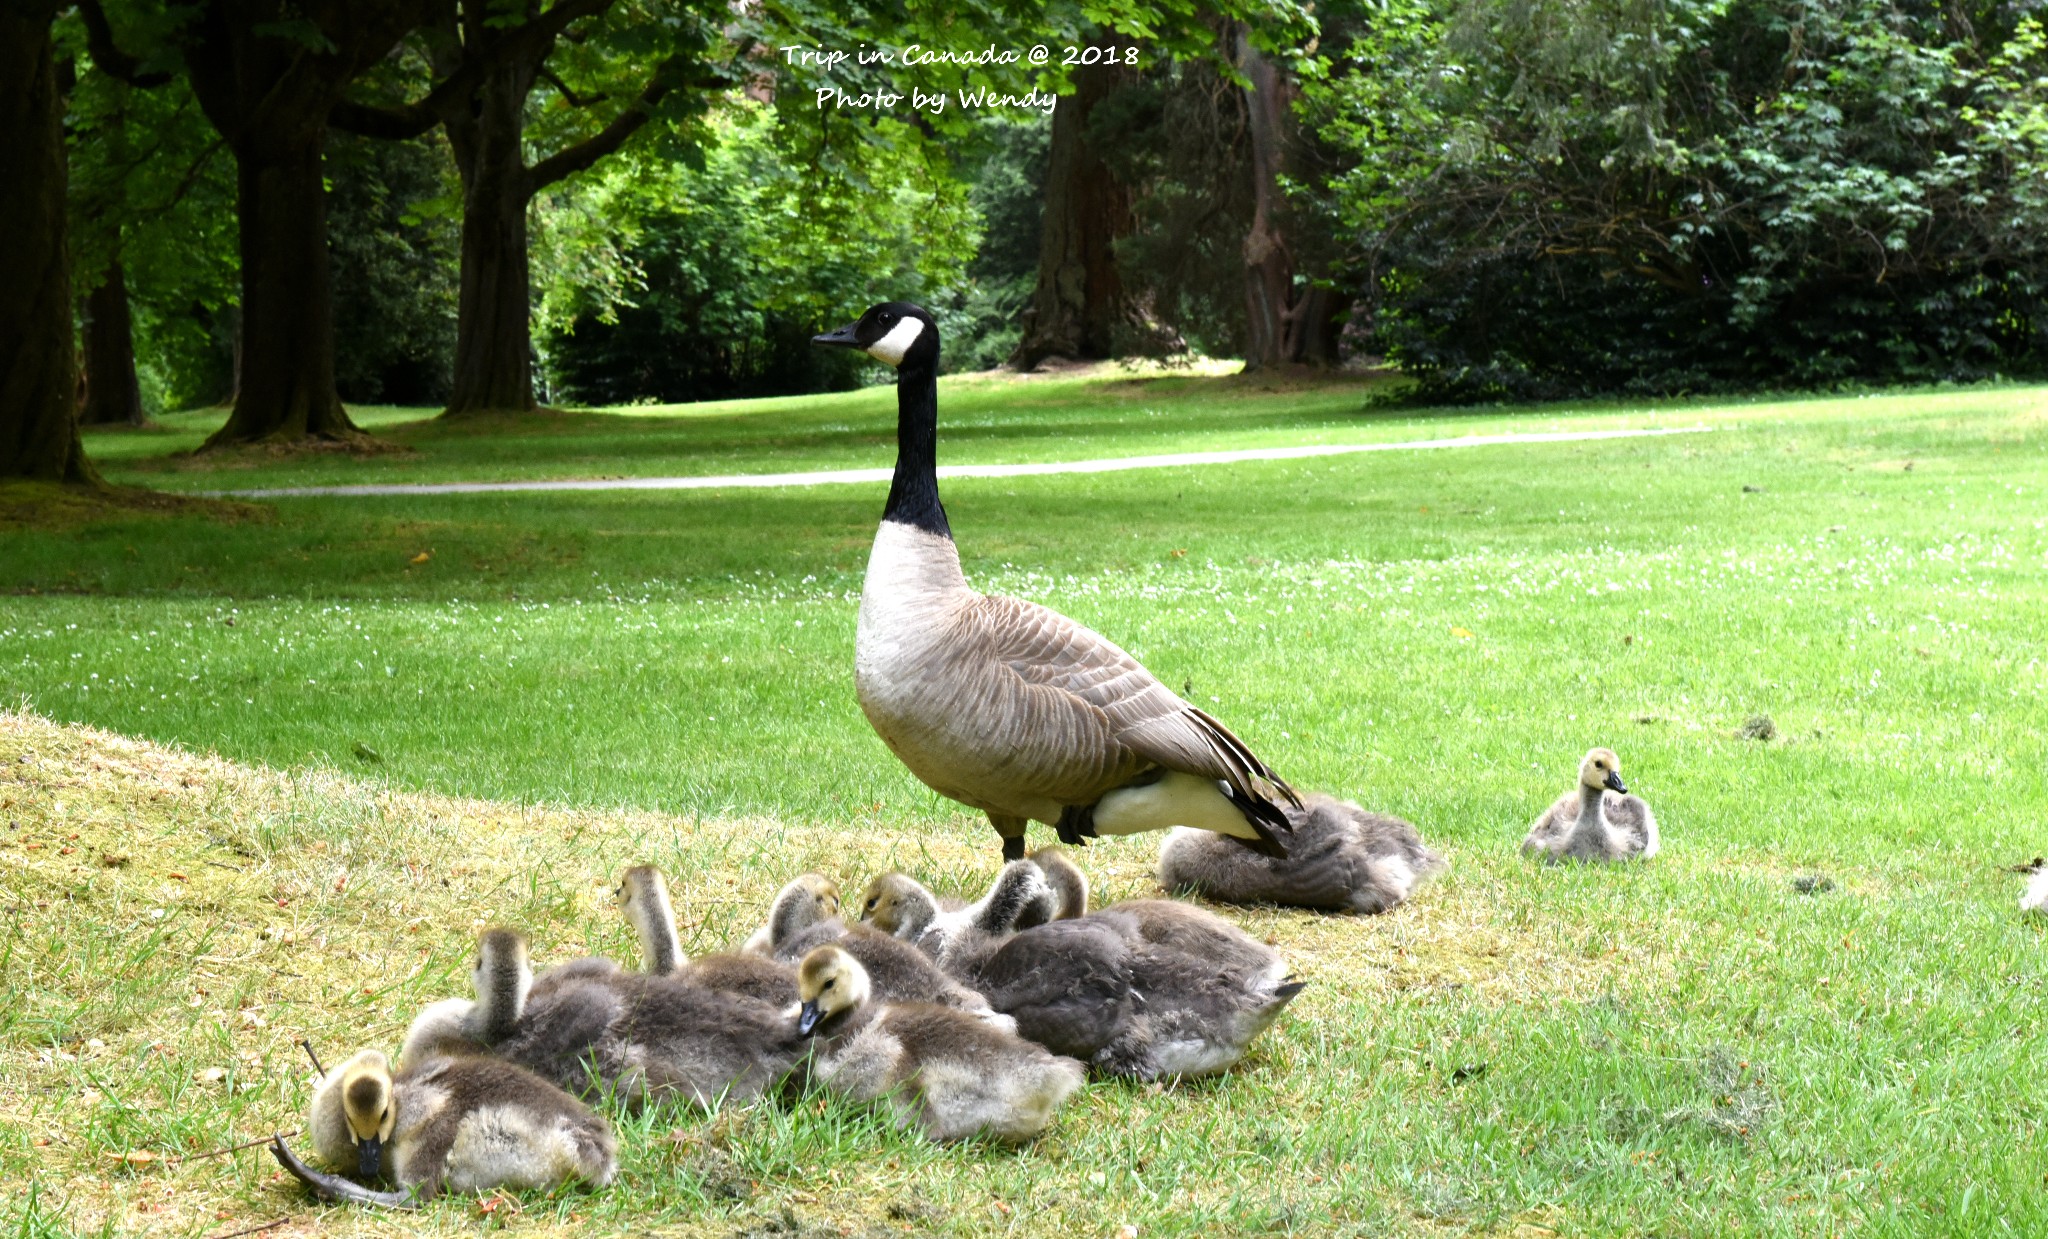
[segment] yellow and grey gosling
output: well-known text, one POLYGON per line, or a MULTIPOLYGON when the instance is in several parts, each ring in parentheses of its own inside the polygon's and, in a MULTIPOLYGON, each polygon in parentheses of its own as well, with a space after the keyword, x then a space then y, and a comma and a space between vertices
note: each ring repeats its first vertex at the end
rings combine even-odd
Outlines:
POLYGON ((430 1058, 394 1073, 383 1053, 363 1050, 346 1061, 317 1084, 305 1128, 318 1155, 332 1166, 354 1171, 366 1180, 386 1176, 398 1185, 399 1191, 381 1192, 305 1167, 279 1138, 272 1147, 281 1164, 324 1197, 407 1208, 445 1189, 465 1193, 499 1188, 550 1189, 578 1180, 600 1188, 611 1181, 616 1167, 616 1144, 607 1123, 570 1095, 520 1066, 490 1058, 430 1058))
POLYGON ((1611 749, 1597 747, 1587 753, 1580 768, 1577 788, 1563 795, 1533 823, 1521 847, 1524 855, 1538 855, 1549 861, 1601 862, 1649 858, 1657 855, 1660 845, 1656 818, 1643 798, 1629 793, 1621 777, 1619 759, 1611 749))
POLYGON ((1442 857, 1423 845, 1415 828, 1403 819, 1367 811, 1355 803, 1313 793, 1299 807, 1286 809, 1292 826, 1287 857, 1263 857, 1206 832, 1177 828, 1162 842, 1158 871, 1159 883, 1169 891, 1188 890, 1217 901, 1246 904, 1267 903, 1370 914, 1382 913, 1404 902, 1425 877, 1444 867, 1442 857))
POLYGON ((657 867, 644 865, 629 868, 623 875, 617 892, 620 904, 641 945, 644 970, 650 975, 674 976, 711 989, 739 993, 782 1007, 795 1002, 795 973, 792 967, 756 954, 741 952, 716 953, 689 960, 683 953, 665 878, 657 867))
POLYGON ((943 795, 984 812, 1002 839, 1005 861, 1024 859, 1027 821, 1055 825, 1062 841, 1078 845, 1090 837, 1194 826, 1238 837, 1254 850, 1283 853, 1286 819, 1279 806, 1296 799, 1284 781, 1222 722, 1178 696, 1111 640, 1052 610, 1022 599, 979 594, 967 582, 939 494, 936 469, 938 325, 926 311, 906 302, 873 305, 856 323, 814 338, 821 345, 858 349, 898 370, 898 452, 894 475, 866 571, 856 631, 855 684, 861 708, 878 735, 916 778, 943 795))
POLYGON ((852 954, 829 943, 806 954, 799 968, 800 1030, 818 1040, 811 1071, 825 1086, 857 1100, 884 1102, 900 1127, 917 1126, 935 1140, 954 1140, 986 1135, 1011 1144, 1031 1139, 1051 1125, 1058 1107, 1086 1082, 1083 1066, 958 1010, 927 1004, 881 1004, 874 1002, 866 971, 852 954))
POLYGON ((820 874, 805 873, 785 884, 771 903, 768 919, 742 945, 742 952, 771 957, 777 956, 776 942, 786 942, 809 927, 839 917, 840 899, 837 884, 820 874))
POLYGON ((914 945, 950 972, 950 958, 964 951, 980 952, 981 945, 1006 937, 1020 929, 1050 921, 1058 908, 1058 897, 1035 862, 1022 860, 1007 863, 982 899, 953 911, 942 911, 939 897, 901 872, 882 875, 871 883, 863 904, 865 920, 875 928, 914 945))
POLYGON ((866 971, 877 1001, 888 1003, 929 1003, 959 1009, 1006 1027, 1010 1021, 994 1013, 981 995, 947 976, 936 963, 911 944, 863 924, 846 925, 836 914, 836 898, 829 906, 813 894, 822 878, 807 874, 784 887, 771 909, 768 926, 772 936, 766 946, 772 958, 794 965, 819 946, 836 944, 855 957, 866 971))

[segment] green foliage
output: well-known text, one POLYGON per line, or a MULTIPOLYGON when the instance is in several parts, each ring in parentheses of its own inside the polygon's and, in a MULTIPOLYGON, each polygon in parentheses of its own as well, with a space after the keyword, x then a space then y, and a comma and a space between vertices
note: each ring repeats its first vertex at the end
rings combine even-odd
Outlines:
POLYGON ((151 89, 134 89, 93 68, 75 14, 59 24, 59 38, 81 68, 68 100, 68 173, 75 288, 82 298, 112 262, 124 263, 134 322, 138 368, 145 408, 150 414, 219 400, 232 386, 232 316, 238 290, 233 161, 181 78, 151 89))
POLYGON ((1050 144, 1050 118, 1014 121, 995 116, 975 128, 982 148, 970 191, 970 204, 982 223, 982 240, 960 283, 934 290, 926 302, 945 334, 945 368, 954 372, 992 369, 1005 363, 1021 335, 1018 319, 1036 283, 1041 239, 1044 183, 1050 144))
POLYGON ((550 195, 541 208, 549 230, 542 250, 543 318, 551 327, 544 355, 555 399, 599 403, 687 400, 853 386, 858 362, 810 348, 809 335, 884 298, 923 299, 958 283, 979 239, 968 190, 937 146, 906 125, 879 120, 874 141, 829 142, 829 134, 796 131, 765 108, 738 102, 718 117, 698 167, 621 154, 587 185, 550 195))
POLYGON ((327 146, 328 238, 334 284, 337 384, 344 399, 367 402, 435 403, 449 392, 455 344, 458 265, 460 249, 459 221, 444 207, 455 176, 439 131, 427 138, 400 143, 332 133, 327 146))
POLYGON ((1310 75, 1309 115, 1353 160, 1318 198, 1357 240, 1354 263, 1377 293, 1380 341, 1434 396, 1476 398, 1975 378, 2048 369, 2048 192, 2041 27, 1996 8, 1899 7, 1870 0, 1690 0, 1684 3, 1460 0, 1398 5, 1352 23, 1339 56, 1310 75))

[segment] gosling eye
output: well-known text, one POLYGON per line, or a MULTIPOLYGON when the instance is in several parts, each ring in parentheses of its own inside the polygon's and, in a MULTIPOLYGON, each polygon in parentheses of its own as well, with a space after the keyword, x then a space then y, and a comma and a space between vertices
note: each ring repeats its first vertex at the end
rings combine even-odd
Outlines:
POLYGON ((821 987, 821 991, 833 988, 837 981, 829 978, 821 987))

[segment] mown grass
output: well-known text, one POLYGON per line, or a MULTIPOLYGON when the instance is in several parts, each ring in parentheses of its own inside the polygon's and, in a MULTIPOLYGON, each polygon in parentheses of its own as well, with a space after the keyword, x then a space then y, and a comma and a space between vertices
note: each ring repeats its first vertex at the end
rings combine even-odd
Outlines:
MULTIPOLYGON (((1282 945, 1314 984, 1242 1071, 1169 1090, 1097 1085, 1030 1151, 932 1148, 835 1105, 661 1117, 628 1135, 625 1182, 602 1196, 525 1197, 488 1215, 525 1230, 875 1233, 1164 1233, 2037 1233, 2043 1223, 2041 933, 2014 917, 2011 864, 2048 849, 2039 618, 2048 602, 2048 392, 2016 389, 1654 410, 1542 411, 1541 426, 1706 423, 1704 435, 947 484, 948 507, 976 584, 1041 599, 1103 629, 1235 726, 1290 778, 1411 817, 1452 859, 1451 873, 1385 919, 1233 913, 1282 945), (1549 871, 1515 856, 1520 831, 1592 743, 1612 743, 1664 821, 1667 853, 1639 871, 1549 871), (1736 737, 1755 713, 1775 719, 1776 741, 1736 737)), ((737 935, 780 880, 814 866, 853 882, 895 863, 952 887, 986 879, 996 856, 988 828, 912 783, 864 726, 849 687, 853 606, 880 488, 284 501, 271 522, 138 515, 51 538, 0 532, 0 585, 22 592, 0 599, 0 688, 45 714, 295 772, 276 776, 14 716, 0 732, 8 898, 0 1026, 1 1177, 37 1185, 35 1215, 61 1231, 175 1226, 200 1235, 283 1216, 331 1230, 254 1152, 172 1168, 112 1161, 132 1148, 184 1154, 294 1123, 306 1091, 293 1044, 389 1043, 420 1003, 456 989, 476 924, 511 919, 554 953, 626 947, 602 892, 632 858, 668 867, 700 949, 737 935), (193 1080, 218 1065, 256 1086, 193 1080)), ((1177 449, 1182 396, 1160 389, 1158 419, 1118 404, 1119 382, 1073 383, 1074 400, 1037 417, 1029 387, 947 390, 945 459, 958 423, 1003 422, 1007 460, 1177 449), (1064 435, 1090 399, 1105 430, 1082 449, 1064 435)), ((1384 424, 1359 419, 1356 390, 1277 392, 1234 424, 1223 388, 1179 379, 1193 435, 1304 436, 1345 415, 1347 439, 1532 427, 1500 413, 1384 424)), ((679 459, 759 414, 588 421, 679 459)), ((387 457, 174 472, 191 489, 396 470, 387 457)), ((512 468, 496 440, 447 435, 419 456, 435 477, 512 468)), ((1112 896, 1146 891, 1150 840, 1092 848, 1085 860, 1112 896)), ((826 468, 887 462, 887 451, 818 430, 792 454, 826 468)), ((772 435, 749 447, 746 468, 794 468, 772 435)), ((481 1206, 450 1201, 425 1226, 467 1230, 481 1206)), ((839 418, 830 404, 775 415, 839 418)))

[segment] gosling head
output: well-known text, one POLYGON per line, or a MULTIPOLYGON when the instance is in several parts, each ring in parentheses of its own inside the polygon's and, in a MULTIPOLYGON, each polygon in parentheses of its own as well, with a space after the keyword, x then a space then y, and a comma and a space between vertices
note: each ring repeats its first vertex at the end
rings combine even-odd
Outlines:
POLYGON ((674 914, 663 873, 652 865, 639 865, 626 870, 615 893, 626 918, 641 943, 644 967, 650 975, 671 972, 682 964, 679 940, 675 937, 674 914))
POLYGON ((1047 846, 1031 854, 1031 858, 1039 867, 1058 904, 1047 919, 1073 919, 1084 915, 1089 911, 1090 889, 1087 877, 1063 850, 1055 846, 1047 846))
POLYGON ((929 890, 906 875, 893 872, 876 877, 868 887, 864 899, 861 918, 881 931, 903 938, 914 939, 929 925, 938 912, 937 902, 929 890))
POLYGON ((1594 748, 1585 756, 1580 771, 1580 781, 1585 787, 1610 790, 1625 794, 1629 790, 1621 777, 1619 759, 1612 750, 1605 748, 1594 748))
POLYGON ((939 338, 936 324, 925 310, 906 302, 886 302, 870 307, 857 322, 814 337, 812 343, 825 346, 859 348, 878 360, 898 369, 934 368, 939 354, 939 338))
POLYGON ((839 915, 840 903, 838 889, 832 881, 820 874, 806 873, 792 880, 779 892, 771 908, 768 925, 770 942, 779 946, 810 927, 839 915))
POLYGON ((843 1013, 856 1010, 869 1000, 871 991, 869 978, 860 963, 844 950, 834 945, 824 945, 804 956, 798 970, 798 993, 801 1004, 797 1030, 800 1035, 809 1036, 824 1022, 843 1013))
POLYGON ((511 928, 493 927, 481 932, 472 972, 472 979, 484 1027, 482 1031, 487 1041, 494 1041, 508 1034, 519 1019, 532 984, 529 946, 524 935, 511 928))
POLYGON ((338 1068, 344 1117, 350 1136, 358 1151, 358 1172, 360 1177, 373 1180, 381 1174, 381 1151, 395 1128, 397 1106, 388 1059, 380 1051, 368 1050, 359 1052, 338 1068))

